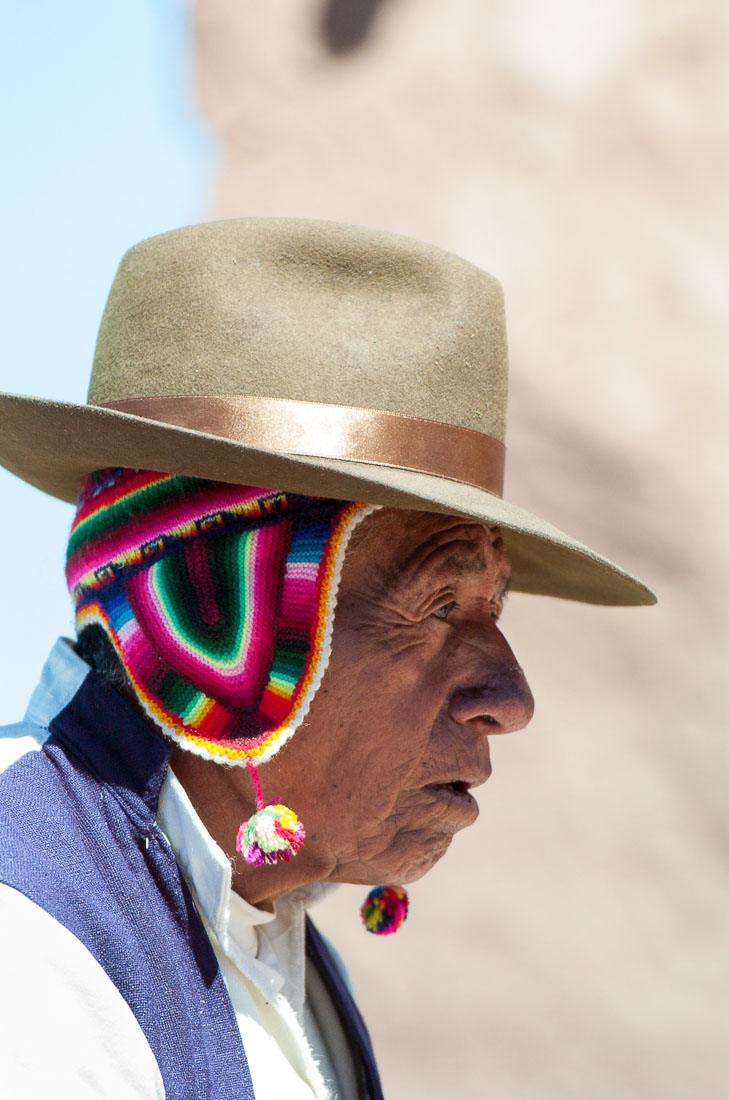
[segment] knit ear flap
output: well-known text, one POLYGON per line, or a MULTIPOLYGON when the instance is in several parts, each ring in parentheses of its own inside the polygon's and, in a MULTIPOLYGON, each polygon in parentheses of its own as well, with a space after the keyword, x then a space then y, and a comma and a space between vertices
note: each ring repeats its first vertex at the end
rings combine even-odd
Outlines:
MULTIPOLYGON (((351 532, 372 506, 127 468, 91 474, 84 486, 69 540, 66 575, 75 606, 77 631, 97 623, 107 634, 145 712, 164 733, 190 752, 222 763, 244 765, 249 757, 259 765, 271 758, 302 723, 328 663, 334 610, 345 549, 351 532)), ((277 818, 280 829, 295 830, 290 814, 277 818)), ((267 814, 252 825, 253 834, 271 818, 271 807, 262 807, 267 814)))

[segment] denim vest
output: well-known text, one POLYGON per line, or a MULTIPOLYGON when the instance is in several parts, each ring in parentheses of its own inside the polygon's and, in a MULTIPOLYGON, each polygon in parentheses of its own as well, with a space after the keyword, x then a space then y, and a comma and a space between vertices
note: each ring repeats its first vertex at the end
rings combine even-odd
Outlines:
MULTIPOLYGON (((169 844, 156 823, 158 795, 167 770, 170 747, 126 701, 90 670, 70 700, 48 725, 49 736, 40 751, 28 752, 0 776, 0 881, 18 890, 60 922, 86 946, 130 1006, 157 1060, 168 1100, 254 1100, 254 1091, 235 1015, 215 955, 169 844)), ((325 942, 307 918, 307 952, 325 982, 356 1053, 363 1096, 382 1100, 380 1083, 367 1030, 325 942)))

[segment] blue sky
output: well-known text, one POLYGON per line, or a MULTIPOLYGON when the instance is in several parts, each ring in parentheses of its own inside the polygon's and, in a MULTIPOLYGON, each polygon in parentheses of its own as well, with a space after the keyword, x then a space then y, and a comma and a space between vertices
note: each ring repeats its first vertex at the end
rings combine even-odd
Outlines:
MULTIPOLYGON (((116 266, 125 249, 142 238, 207 217, 216 147, 195 112, 188 3, 182 0, 75 0, 7 0, 0 8, 0 88, 3 170, 0 174, 0 207, 4 216, 0 298, 4 339, 0 365, 0 390, 84 403, 97 327, 116 266)), ((2 571, 0 679, 4 700, 2 723, 20 717, 48 650, 58 634, 72 634, 70 606, 63 579, 63 553, 73 509, 42 495, 0 470, 0 567, 2 571)))

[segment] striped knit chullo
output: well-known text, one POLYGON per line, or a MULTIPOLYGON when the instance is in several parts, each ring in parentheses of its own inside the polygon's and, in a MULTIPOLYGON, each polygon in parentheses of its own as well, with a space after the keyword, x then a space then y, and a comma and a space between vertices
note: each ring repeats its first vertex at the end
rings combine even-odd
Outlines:
POLYGON ((303 720, 328 662, 335 601, 345 547, 354 525, 370 510, 368 506, 126 468, 101 471, 86 479, 70 537, 65 574, 76 610, 77 631, 96 622, 106 631, 146 712, 165 733, 189 750, 223 763, 258 764, 270 759, 303 720))

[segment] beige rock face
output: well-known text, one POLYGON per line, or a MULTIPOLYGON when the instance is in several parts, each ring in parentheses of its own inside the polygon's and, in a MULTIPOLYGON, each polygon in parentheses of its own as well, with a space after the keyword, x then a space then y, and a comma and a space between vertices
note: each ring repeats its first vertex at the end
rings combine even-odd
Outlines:
POLYGON ((475 1096, 506 1100, 719 1100, 726 1096, 729 823, 726 809, 727 473, 727 308, 729 233, 726 198, 729 9, 715 0, 686 3, 506 0, 328 0, 197 0, 197 79, 203 112, 221 141, 222 167, 213 215, 305 215, 362 223, 411 234, 453 250, 496 274, 505 285, 513 364, 507 493, 642 575, 660 594, 655 610, 605 610, 513 596, 504 627, 530 677, 539 706, 531 729, 494 745, 495 775, 481 796, 482 818, 429 877, 411 889, 412 916, 399 936, 381 942, 358 928, 359 890, 344 888, 319 917, 348 960, 377 1047, 389 1100, 475 1096))

